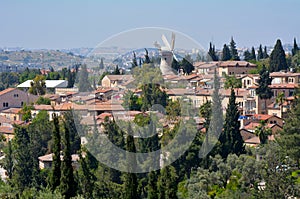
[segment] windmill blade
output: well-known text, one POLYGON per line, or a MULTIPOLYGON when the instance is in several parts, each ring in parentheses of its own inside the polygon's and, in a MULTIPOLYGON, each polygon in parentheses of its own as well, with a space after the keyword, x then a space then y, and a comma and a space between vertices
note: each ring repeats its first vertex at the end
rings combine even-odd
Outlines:
POLYGON ((156 41, 154 42, 154 46, 160 50, 161 49, 161 45, 156 41))
POLYGON ((169 50, 171 51, 171 47, 167 39, 163 33, 162 38, 162 40, 164 44, 168 49, 169 50))
POLYGON ((178 63, 178 60, 174 52, 173 53, 173 57, 178 63))
POLYGON ((175 35, 172 31, 172 34, 171 47, 172 52, 174 50, 175 42, 175 35))

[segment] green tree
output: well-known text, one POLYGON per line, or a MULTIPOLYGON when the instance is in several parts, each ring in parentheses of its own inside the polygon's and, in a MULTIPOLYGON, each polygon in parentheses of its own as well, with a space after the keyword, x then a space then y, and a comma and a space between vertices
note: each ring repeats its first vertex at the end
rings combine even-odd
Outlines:
POLYGON ((255 134, 259 137, 261 145, 262 144, 266 144, 268 140, 268 135, 272 135, 270 134, 272 133, 270 128, 266 128, 266 122, 263 120, 261 120, 259 126, 258 125, 255 129, 255 134))
POLYGON ((215 50, 215 46, 210 42, 208 54, 210 60, 214 61, 218 61, 218 57, 215 50))
POLYGON ((292 56, 296 55, 299 50, 299 48, 296 41, 296 38, 294 38, 294 45, 292 51, 292 56))
POLYGON ((13 157, 12 145, 11 141, 8 141, 8 143, 7 147, 5 151, 5 158, 3 167, 7 172, 8 178, 10 179, 12 178, 14 166, 13 157))
POLYGON ((257 60, 260 60, 264 58, 263 55, 263 51, 261 43, 258 50, 257 60))
POLYGON ((229 49, 230 47, 231 60, 237 61, 241 60, 240 59, 238 55, 238 52, 236 48, 236 44, 232 36, 231 38, 230 46, 229 49))
POLYGON ((29 89, 29 93, 36 95, 44 95, 46 93, 46 89, 45 78, 43 75, 37 75, 30 84, 31 87, 29 89))
POLYGON ((252 59, 252 55, 251 54, 247 49, 244 53, 244 60, 247 61, 251 60, 252 59))
POLYGON ((124 199, 137 199, 138 197, 137 191, 138 185, 137 175, 133 172, 135 172, 135 168, 137 165, 137 161, 135 157, 136 149, 134 141, 133 133, 130 123, 127 130, 126 145, 126 151, 130 153, 126 153, 127 171, 127 172, 125 175, 125 180, 124 185, 125 191, 124 189, 125 195, 124 199))
POLYGON ((174 101, 170 101, 166 104, 168 104, 166 107, 166 113, 168 118, 172 120, 175 120, 179 115, 180 117, 181 111, 181 107, 180 102, 178 99, 174 101))
POLYGON ((225 44, 224 44, 222 52, 222 61, 227 61, 231 59, 231 56, 229 47, 225 44))
POLYGON ((285 99, 285 95, 284 92, 280 92, 276 97, 276 103, 279 105, 280 109, 280 117, 283 118, 283 103, 285 99))
POLYGON ((36 104, 41 105, 42 104, 46 105, 50 105, 51 104, 51 100, 48 98, 40 96, 36 102, 36 104))
POLYGON ((226 110, 226 115, 225 119, 224 130, 220 137, 221 147, 221 155, 223 158, 227 158, 228 154, 232 153, 235 154, 239 155, 244 153, 245 152, 243 140, 239 129, 240 128, 239 115, 238 106, 237 108, 235 93, 233 89, 231 89, 231 95, 229 99, 229 103, 226 110))
POLYGON ((242 87, 242 83, 241 79, 236 78, 234 75, 225 75, 225 79, 226 79, 224 84, 224 88, 226 89, 233 88, 240 88, 242 87))
POLYGON ((267 52, 267 47, 265 45, 263 55, 263 59, 265 59, 269 58, 269 56, 267 52))
POLYGON ((271 98, 273 94, 270 88, 269 87, 271 84, 272 79, 270 78, 269 73, 266 68, 264 64, 263 67, 260 72, 260 79, 258 81, 259 86, 260 87, 256 88, 256 93, 259 97, 259 98, 264 100, 264 113, 266 113, 266 100, 271 98))
POLYGON ((71 71, 70 67, 67 71, 67 76, 66 74, 68 82, 67 88, 73 88, 74 86, 76 74, 75 72, 71 72, 71 71))
POLYGON ((99 67, 100 69, 104 69, 105 68, 104 63, 104 58, 101 58, 100 61, 99 67))
POLYGON ((136 55, 136 54, 133 50, 133 55, 132 64, 132 68, 134 68, 138 66, 136 55))
POLYGON ((151 62, 149 56, 148 51, 145 47, 145 59, 144 63, 149 64, 151 62))
POLYGON ((205 120, 204 125, 204 127, 206 130, 207 133, 209 127, 212 113, 212 102, 210 101, 206 101, 205 103, 200 106, 200 116, 204 118, 205 120))
POLYGON ((53 144, 52 149, 53 155, 53 159, 51 173, 49 177, 49 184, 52 191, 53 191, 60 185, 61 173, 61 161, 60 157, 61 143, 61 138, 60 131, 59 120, 58 116, 54 113, 52 115, 54 128, 53 129, 52 136, 53 144))
POLYGON ((176 70, 177 72, 180 68, 180 64, 176 59, 172 58, 172 64, 171 65, 172 69, 176 70))
POLYGON ((15 161, 15 163, 12 177, 13 183, 14 186, 21 192, 22 192, 31 185, 32 181, 32 171, 33 169, 32 158, 30 150, 30 138, 28 132, 26 128, 21 126, 15 126, 15 132, 14 130, 15 136, 13 140, 13 154, 15 161))
POLYGON ((81 142, 79 134, 76 127, 76 123, 79 123, 79 118, 77 118, 75 114, 70 111, 68 111, 63 113, 63 116, 65 120, 66 125, 66 129, 67 127, 69 131, 70 143, 70 152, 73 154, 77 153, 80 149, 80 146, 81 142))
POLYGON ((127 110, 134 110, 139 111, 141 110, 141 106, 140 101, 138 97, 135 93, 130 90, 126 91, 123 97, 123 101, 122 106, 127 110))
POLYGON ((279 38, 276 43, 272 52, 271 53, 269 63, 270 61, 270 72, 276 72, 282 70, 286 70, 288 68, 286 59, 285 54, 285 52, 282 46, 281 41, 279 38))
POLYGON ((79 77, 77 78, 79 78, 78 83, 79 92, 85 92, 92 91, 92 88, 90 82, 88 80, 88 76, 89 76, 86 65, 84 63, 81 67, 81 69, 79 73, 79 77))
POLYGON ((153 84, 146 84, 142 86, 142 105, 141 109, 144 111, 146 111, 150 109, 153 105, 158 104, 164 107, 166 107, 167 103, 167 95, 165 91, 162 91, 158 84, 153 84))
POLYGON ((150 199, 156 199, 158 198, 158 194, 157 181, 158 180, 157 177, 157 172, 155 171, 150 171, 152 172, 148 173, 148 177, 147 194, 147 198, 150 199))
POLYGON ((251 60, 256 60, 256 56, 254 47, 252 47, 251 50, 251 60))
POLYGON ((64 124, 64 136, 62 142, 63 140, 63 160, 61 164, 61 173, 59 189, 63 196, 67 199, 68 199, 75 196, 76 194, 76 186, 73 173, 72 160, 71 151, 70 138, 70 134, 68 125, 65 121, 64 124))
POLYGON ((194 67, 191 61, 189 61, 190 59, 188 55, 186 55, 185 58, 183 58, 180 64, 182 68, 185 73, 190 74, 194 69, 194 67))
POLYGON ((31 110, 32 110, 35 108, 31 105, 26 105, 26 103, 24 103, 22 108, 20 112, 22 115, 22 120, 26 122, 28 122, 32 119, 31 110))
POLYGON ((113 73, 115 75, 120 75, 121 73, 120 74, 120 70, 117 64, 116 67, 113 73))
POLYGON ((158 199, 177 199, 177 176, 175 168, 172 166, 170 165, 165 167, 160 170, 160 175, 158 181, 158 199))

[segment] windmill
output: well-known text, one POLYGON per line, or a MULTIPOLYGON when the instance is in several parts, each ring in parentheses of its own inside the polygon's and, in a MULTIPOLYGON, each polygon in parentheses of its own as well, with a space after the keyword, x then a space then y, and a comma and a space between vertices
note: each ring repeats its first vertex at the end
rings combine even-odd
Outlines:
POLYGON ((172 70, 171 66, 172 64, 173 58, 177 61, 178 61, 174 53, 175 38, 175 34, 173 33, 172 32, 171 46, 167 39, 165 35, 163 34, 161 38, 165 46, 161 46, 157 41, 154 43, 154 46, 159 50, 161 57, 160 68, 163 75, 173 75, 174 73, 172 70))

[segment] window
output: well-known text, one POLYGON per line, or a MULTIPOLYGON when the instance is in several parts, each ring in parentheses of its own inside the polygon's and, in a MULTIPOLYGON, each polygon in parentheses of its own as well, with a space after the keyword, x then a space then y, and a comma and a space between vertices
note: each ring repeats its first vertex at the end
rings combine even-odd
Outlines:
POLYGON ((18 96, 18 94, 14 94, 14 97, 17 98, 18 96))
POLYGON ((251 83, 251 81, 249 80, 247 80, 247 85, 250 85, 251 83))
POLYGON ((8 107, 8 102, 3 102, 3 107, 8 107))
POLYGON ((25 105, 24 104, 23 100, 21 103, 21 106, 25 105))

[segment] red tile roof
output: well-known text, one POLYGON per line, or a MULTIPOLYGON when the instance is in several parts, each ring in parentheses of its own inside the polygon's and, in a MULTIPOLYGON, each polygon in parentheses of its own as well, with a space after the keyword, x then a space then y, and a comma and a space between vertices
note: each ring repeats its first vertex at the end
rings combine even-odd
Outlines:
POLYGON ((8 93, 16 89, 17 88, 8 88, 0 92, 0 96, 4 94, 8 93))
POLYGON ((15 133, 14 132, 14 131, 13 127, 0 126, 0 133, 11 134, 15 133))

